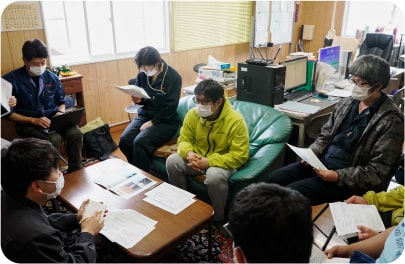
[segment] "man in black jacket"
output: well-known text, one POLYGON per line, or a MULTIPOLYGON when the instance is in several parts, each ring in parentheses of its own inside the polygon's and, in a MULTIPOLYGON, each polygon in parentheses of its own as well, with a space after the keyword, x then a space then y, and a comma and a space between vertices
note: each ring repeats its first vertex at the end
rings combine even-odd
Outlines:
POLYGON ((64 176, 59 170, 59 154, 49 141, 32 138, 14 140, 7 149, 2 149, 1 170, 1 183, 3 190, 1 196, 1 247, 4 254, 9 260, 17 263, 26 262, 35 263, 39 262, 56 263, 79 262, 96 262, 96 251, 94 237, 102 229, 104 222, 102 215, 96 215, 82 219, 83 213, 88 200, 83 203, 77 214, 52 214, 48 216, 43 212, 41 205, 47 200, 52 199, 59 195, 64 185, 64 176), (63 235, 61 231, 70 231, 81 227, 81 233, 76 243, 68 247, 63 240, 63 235))

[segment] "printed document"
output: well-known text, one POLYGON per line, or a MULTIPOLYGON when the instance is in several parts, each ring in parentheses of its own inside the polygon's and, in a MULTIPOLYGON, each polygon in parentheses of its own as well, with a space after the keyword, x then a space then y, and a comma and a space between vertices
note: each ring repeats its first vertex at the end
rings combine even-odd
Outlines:
POLYGON ((150 99, 150 97, 143 88, 139 87, 135 85, 127 85, 123 86, 113 86, 120 90, 128 94, 136 97, 150 99))
POLYGON ((348 238, 355 237, 359 231, 357 227, 359 225, 363 225, 369 228, 371 228, 377 231, 384 231, 385 227, 383 223, 380 215, 375 205, 357 204, 350 204, 343 202, 334 202, 329 204, 332 216, 336 229, 337 234, 341 237, 348 238))
POLYGON ((12 84, 6 80, 2 78, 1 81, 1 105, 2 109, 1 114, 2 117, 10 112, 9 101, 9 100, 12 95, 12 84))
POLYGON ((143 200, 163 209, 176 215, 177 214, 182 211, 197 200, 193 199, 195 195, 189 192, 179 188, 173 185, 163 182, 144 194, 147 196, 143 200))
POLYGON ((327 170, 327 169, 323 163, 322 163, 310 148, 301 148, 293 146, 287 143, 287 144, 297 155, 314 168, 327 170))
POLYGON ((130 209, 109 209, 109 210, 105 219, 104 226, 100 233, 107 237, 110 241, 115 242, 126 248, 131 248, 141 240, 152 231, 154 230, 157 223, 157 221, 145 216, 134 210, 130 209))

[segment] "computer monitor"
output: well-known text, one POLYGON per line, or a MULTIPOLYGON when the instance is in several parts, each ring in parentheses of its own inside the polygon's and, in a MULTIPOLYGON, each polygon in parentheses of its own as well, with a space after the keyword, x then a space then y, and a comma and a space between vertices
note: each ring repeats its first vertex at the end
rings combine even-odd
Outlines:
POLYGON ((330 65, 337 71, 339 71, 339 62, 340 50, 340 46, 329 46, 331 47, 327 47, 319 49, 318 60, 318 61, 329 64, 330 65))
POLYGON ((285 66, 286 68, 285 84, 284 91, 287 92, 294 89, 299 87, 304 86, 307 84, 307 65, 308 59, 305 55, 305 57, 301 57, 293 59, 282 61, 281 60, 280 64, 285 66))

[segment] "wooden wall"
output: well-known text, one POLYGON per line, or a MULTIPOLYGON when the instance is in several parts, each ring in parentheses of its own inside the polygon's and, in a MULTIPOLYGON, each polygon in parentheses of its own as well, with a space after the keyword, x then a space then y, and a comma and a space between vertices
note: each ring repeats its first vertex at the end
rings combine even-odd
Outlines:
MULTIPOLYGON (((92 120, 97 117, 101 117, 105 122, 111 125, 127 122, 129 118, 123 108, 131 103, 130 97, 112 87, 117 84, 127 84, 128 79, 133 78, 138 73, 133 58, 72 66, 72 69, 83 75, 84 96, 88 121, 92 120)), ((192 68, 197 63, 206 62, 209 54, 222 61, 229 62, 235 66, 249 57, 249 43, 182 52, 173 52, 161 55, 165 61, 179 72, 183 79, 183 86, 193 85, 197 75, 192 68)), ((300 25, 305 24, 315 24, 315 38, 309 43, 304 43, 306 47, 306 52, 312 51, 316 55, 315 51, 323 46, 323 39, 330 27, 330 20, 333 8, 333 1, 301 1, 298 20, 294 25, 293 43, 283 45, 277 61, 284 60, 289 53, 295 51, 295 45, 298 40, 300 25)), ((27 39, 38 38, 46 42, 44 30, 27 31, 1 32, 1 75, 23 65, 21 47, 27 39)), ((338 1, 335 28, 336 32, 340 34, 344 7, 344 2, 338 1)), ((269 54, 274 54, 276 47, 268 48, 269 54)))

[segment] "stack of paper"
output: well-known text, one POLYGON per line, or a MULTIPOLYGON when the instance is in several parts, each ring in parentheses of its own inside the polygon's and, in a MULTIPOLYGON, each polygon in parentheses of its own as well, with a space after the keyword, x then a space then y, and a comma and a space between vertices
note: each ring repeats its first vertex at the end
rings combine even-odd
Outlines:
POLYGON ((105 219, 104 226, 100 233, 107 237, 110 241, 115 242, 126 248, 131 248, 141 240, 148 234, 155 229, 156 221, 141 214, 133 210, 129 209, 120 210, 118 209, 110 209, 105 219))
POLYGON ((154 188, 145 194, 146 196, 144 199, 144 201, 148 202, 167 211, 172 213, 176 215, 177 214, 182 211, 197 200, 192 198, 196 196, 191 193, 170 184, 163 182, 163 183, 154 188))

